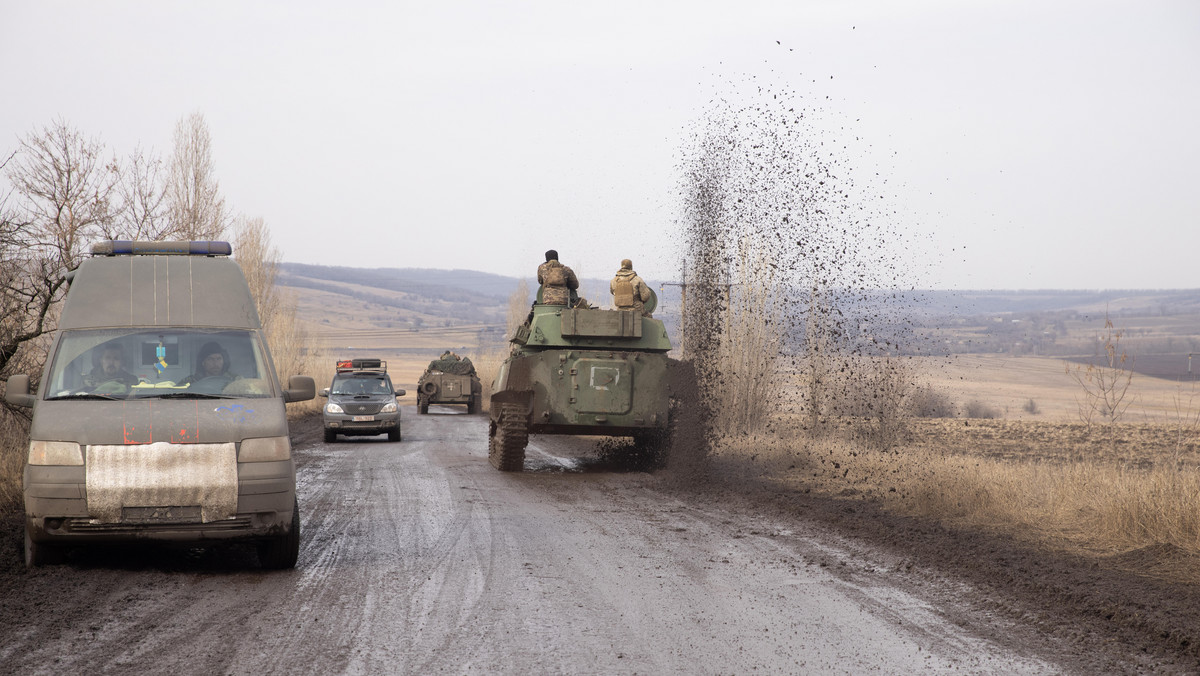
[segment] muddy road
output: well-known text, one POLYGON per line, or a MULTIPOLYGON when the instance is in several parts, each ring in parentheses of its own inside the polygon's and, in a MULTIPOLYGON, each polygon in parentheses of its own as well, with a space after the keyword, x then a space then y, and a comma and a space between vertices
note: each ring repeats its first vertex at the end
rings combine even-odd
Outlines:
POLYGON ((533 437, 524 474, 497 473, 486 461, 486 418, 434 406, 427 417, 405 408, 403 442, 388 443, 381 437, 322 443, 319 418, 294 425, 303 534, 300 562, 294 571, 261 571, 251 547, 187 550, 124 548, 75 551, 67 565, 25 571, 16 567, 16 518, 6 521, 0 588, 0 672, 30 674, 87 673, 731 673, 924 672, 1057 673, 1130 668, 1087 649, 1086 643, 1050 635, 989 610, 982 593, 963 581, 913 569, 911 561, 811 522, 739 499, 708 499, 663 475, 591 471, 579 459, 592 451, 592 442, 566 438, 533 437))

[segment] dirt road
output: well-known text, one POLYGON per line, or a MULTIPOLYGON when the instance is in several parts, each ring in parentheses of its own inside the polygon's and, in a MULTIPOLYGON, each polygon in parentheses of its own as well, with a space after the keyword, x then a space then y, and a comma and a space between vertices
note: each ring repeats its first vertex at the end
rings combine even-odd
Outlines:
POLYGON ((800 673, 922 672, 1057 673, 1124 667, 987 610, 974 588, 931 571, 918 572, 902 558, 777 511, 748 509, 744 500, 709 500, 657 474, 587 471, 578 460, 592 449, 589 441, 534 436, 524 474, 497 473, 486 461, 486 418, 434 406, 427 417, 405 408, 403 442, 357 438, 333 444, 321 443, 319 422, 306 421, 294 428, 303 529, 301 558, 295 571, 261 572, 250 547, 187 551, 151 549, 77 550, 68 564, 24 572, 9 564, 12 534, 7 533, 0 584, 0 672, 28 674, 89 673, 253 674, 262 673, 800 673))

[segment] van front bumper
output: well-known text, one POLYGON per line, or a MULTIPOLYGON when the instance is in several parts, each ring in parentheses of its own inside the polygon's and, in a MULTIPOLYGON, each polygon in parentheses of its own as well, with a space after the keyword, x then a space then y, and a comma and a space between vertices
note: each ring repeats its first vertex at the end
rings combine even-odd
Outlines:
POLYGON ((237 512, 234 516, 205 523, 201 521, 198 506, 125 507, 120 521, 110 522, 94 518, 88 511, 85 468, 81 466, 47 466, 25 465, 24 492, 26 524, 31 539, 38 542, 61 544, 131 540, 150 540, 196 542, 211 540, 268 539, 277 537, 290 529, 295 501, 294 463, 290 459, 282 461, 238 463, 238 487, 237 512))

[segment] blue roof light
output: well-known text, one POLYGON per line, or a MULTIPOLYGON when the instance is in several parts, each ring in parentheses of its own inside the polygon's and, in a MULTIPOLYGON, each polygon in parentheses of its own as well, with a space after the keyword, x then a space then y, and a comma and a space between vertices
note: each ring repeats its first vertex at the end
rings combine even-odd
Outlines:
POLYGON ((92 256, 140 255, 186 255, 209 256, 228 256, 233 253, 230 243, 223 241, 139 241, 111 240, 94 243, 91 248, 92 256))

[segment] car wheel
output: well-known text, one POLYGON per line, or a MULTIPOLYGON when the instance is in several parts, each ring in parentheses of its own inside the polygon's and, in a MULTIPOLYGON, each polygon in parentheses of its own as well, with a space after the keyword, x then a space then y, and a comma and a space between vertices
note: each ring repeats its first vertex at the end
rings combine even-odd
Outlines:
POLYGON ((293 514, 290 530, 285 534, 273 539, 259 542, 257 546, 258 554, 261 566, 268 569, 285 569, 294 568, 298 559, 300 539, 300 521, 298 505, 298 501, 294 501, 293 514))
POLYGON ((33 541, 30 536, 26 525, 24 541, 25 564, 28 569, 44 565, 61 564, 65 559, 65 549, 60 546, 50 545, 33 541))
POLYGON ((337 433, 336 431, 329 429, 324 429, 324 441, 327 443, 333 443, 336 441, 337 433))

